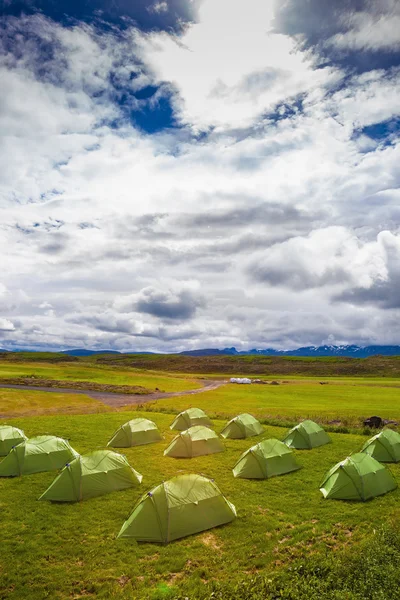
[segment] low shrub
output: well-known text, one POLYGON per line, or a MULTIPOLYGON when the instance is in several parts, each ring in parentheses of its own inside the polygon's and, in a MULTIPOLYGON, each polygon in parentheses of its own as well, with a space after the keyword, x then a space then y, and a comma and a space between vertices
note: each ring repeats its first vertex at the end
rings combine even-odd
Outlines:
POLYGON ((339 552, 327 552, 325 556, 307 557, 286 568, 268 575, 260 575, 250 576, 231 585, 224 582, 214 582, 204 585, 193 593, 187 589, 174 596, 174 600, 238 600, 322 600, 395 600, 399 599, 400 571, 398 567, 400 559, 400 529, 387 526, 378 531, 356 547, 339 552))

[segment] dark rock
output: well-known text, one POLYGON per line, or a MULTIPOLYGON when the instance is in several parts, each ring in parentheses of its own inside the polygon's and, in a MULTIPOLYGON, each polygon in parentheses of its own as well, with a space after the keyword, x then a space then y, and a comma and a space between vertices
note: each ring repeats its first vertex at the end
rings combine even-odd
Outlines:
POLYGON ((372 428, 382 428, 384 424, 384 420, 380 417, 376 416, 372 416, 364 421, 364 426, 372 428))

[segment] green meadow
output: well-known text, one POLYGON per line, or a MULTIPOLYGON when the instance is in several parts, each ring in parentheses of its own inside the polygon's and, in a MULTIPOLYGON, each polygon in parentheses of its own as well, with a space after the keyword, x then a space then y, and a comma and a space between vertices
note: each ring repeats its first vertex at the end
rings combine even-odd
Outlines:
POLYGON ((69 413, 76 414, 103 412, 110 410, 106 405, 84 394, 64 394, 56 392, 49 393, 40 391, 26 391, 15 389, 2 389, 0 386, 0 419, 9 416, 14 416, 69 413))
POLYGON ((152 391, 156 388, 166 392, 186 391, 197 388, 199 384, 190 377, 171 375, 167 373, 154 373, 140 369, 135 369, 124 367, 115 368, 106 366, 81 363, 54 363, 20 362, 0 361, 0 379, 28 378, 32 377, 66 382, 81 381, 112 385, 122 385, 141 386, 152 391))
POLYGON ((362 420, 376 413, 383 418, 400 421, 400 388, 390 387, 386 381, 384 387, 376 381, 373 386, 364 378, 358 380, 340 381, 325 379, 329 383, 321 386, 318 381, 299 381, 293 380, 289 383, 277 385, 248 385, 228 384, 213 391, 194 396, 183 396, 161 399, 144 407, 148 410, 162 410, 180 412, 190 405, 197 406, 217 417, 228 418, 242 412, 248 412, 263 420, 277 420, 296 421, 300 419, 309 418, 325 424, 331 421, 338 421, 346 426, 361 426, 362 420))
MULTIPOLYGON (((395 526, 400 517, 400 489, 365 503, 324 500, 318 488, 328 468, 361 448, 368 436, 361 429, 362 418, 375 414, 400 421, 400 396, 396 380, 327 378, 328 384, 321 386, 317 380, 291 379, 279 385, 243 385, 227 384, 211 392, 173 397, 116 410, 84 395, 0 389, 0 423, 21 427, 29 438, 43 433, 65 437, 80 454, 104 448, 117 427, 132 417, 143 416, 154 420, 165 438, 160 443, 120 450, 144 479, 139 487, 74 504, 53 504, 37 500, 58 474, 54 472, 0 480, 0 599, 8 600, 112 598, 154 600, 243 599, 334 600, 390 600, 398 597, 400 548, 400 535, 395 526), (237 519, 229 524, 164 545, 115 539, 122 525, 141 495, 161 482, 182 473, 201 473, 212 478, 237 509, 237 519), (264 481, 235 480, 231 471, 240 454, 256 442, 272 437, 282 439, 288 431, 286 424, 310 417, 324 424, 336 419, 352 433, 330 432, 333 443, 310 451, 295 451, 301 470, 264 481), (176 433, 168 428, 176 413, 190 406, 202 407, 212 418, 215 431, 220 432, 228 419, 241 412, 250 412, 266 423, 263 435, 245 440, 224 440, 225 452, 192 459, 165 458, 162 453, 176 433)), ((120 383, 135 377, 150 389, 158 387, 172 391, 187 390, 200 384, 195 379, 152 372, 129 373, 128 368, 58 364, 1 364, 3 378, 31 373, 37 376, 103 382, 111 382, 109 370, 120 383)), ((400 464, 388 466, 400 483, 400 464)))
MULTIPOLYGON (((169 430, 172 415, 155 413, 151 416, 165 436, 164 442, 123 450, 130 464, 145 477, 140 487, 75 504, 53 504, 36 500, 55 478, 55 473, 44 473, 18 478, 0 480, 0 538, 2 542, 0 561, 1 597, 9 599, 78 598, 85 597, 108 598, 153 598, 172 597, 181 592, 194 599, 212 579, 231 584, 247 576, 284 567, 304 556, 338 549, 360 542, 370 531, 370 523, 400 518, 400 489, 365 504, 324 500, 318 488, 325 473, 332 465, 360 448, 366 439, 363 435, 332 434, 332 444, 310 451, 296 451, 296 457, 303 469, 293 473, 265 481, 234 479, 231 470, 241 453, 257 441, 270 437, 283 438, 286 428, 267 427, 261 437, 245 440, 226 440, 224 453, 187 460, 163 457, 163 450, 175 434, 169 430), (175 475, 189 472, 202 473, 214 479, 227 497, 237 508, 238 518, 231 524, 164 545, 117 540, 116 535, 137 500, 146 490, 175 475)), ((69 415, 14 419, 10 422, 24 429, 28 436, 50 433, 69 439, 72 446, 81 453, 104 447, 114 430, 127 419, 144 413, 113 413, 87 415, 69 415)), ((400 481, 400 465, 390 465, 392 472, 400 481)), ((221 431, 224 421, 214 421, 215 431, 221 431)))

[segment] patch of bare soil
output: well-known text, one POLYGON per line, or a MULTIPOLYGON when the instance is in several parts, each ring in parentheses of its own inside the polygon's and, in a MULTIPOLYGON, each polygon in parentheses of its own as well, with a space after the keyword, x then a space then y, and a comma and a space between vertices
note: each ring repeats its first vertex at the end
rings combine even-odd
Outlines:
POLYGON ((131 581, 130 577, 126 575, 123 575, 119 577, 117 581, 121 588, 123 588, 131 581))
POLYGON ((203 534, 200 538, 201 542, 208 547, 212 548, 215 551, 220 551, 222 547, 222 544, 214 534, 210 532, 203 534))
POLYGON ((51 388, 76 390, 87 391, 95 391, 111 393, 124 394, 146 395, 152 393, 152 390, 146 388, 141 386, 103 384, 85 381, 57 380, 47 379, 34 376, 27 377, 21 377, 1 379, 0 386, 3 384, 6 385, 29 386, 31 388, 51 388))
MULTIPOLYGON (((5 380, 0 380, 0 388, 25 390, 26 391, 33 391, 56 392, 66 394, 84 394, 103 403, 108 406, 114 408, 120 408, 132 405, 140 405, 160 399, 185 395, 192 395, 214 390, 227 383, 224 381, 205 381, 199 382, 203 386, 194 390, 167 393, 163 392, 152 392, 148 389, 146 393, 125 393, 113 392, 106 390, 103 391, 103 387, 119 388, 128 386, 104 386, 101 384, 93 384, 89 382, 83 382, 88 384, 88 388, 81 389, 77 388, 71 388, 69 381, 64 382, 68 387, 60 387, 39 385, 25 384, 6 383, 5 380), (93 389, 92 385, 102 386, 101 391, 93 389)), ((96 410, 92 410, 88 412, 99 412, 96 410)), ((39 380, 42 382, 48 380, 39 380)))

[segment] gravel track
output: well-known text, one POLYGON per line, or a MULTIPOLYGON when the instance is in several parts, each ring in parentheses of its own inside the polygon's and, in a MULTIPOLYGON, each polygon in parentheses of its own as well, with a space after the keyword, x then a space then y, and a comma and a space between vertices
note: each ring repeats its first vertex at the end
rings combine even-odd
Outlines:
POLYGON ((226 384, 226 381, 209 381, 201 382, 202 387, 197 389, 177 392, 156 392, 149 394, 123 394, 86 390, 79 390, 68 388, 59 388, 23 385, 7 384, 0 384, 0 388, 5 389, 13 389, 27 391, 40 391, 52 393, 75 394, 82 394, 102 402, 111 407, 120 407, 132 405, 142 404, 165 398, 177 397, 185 395, 193 395, 214 390, 226 384))

